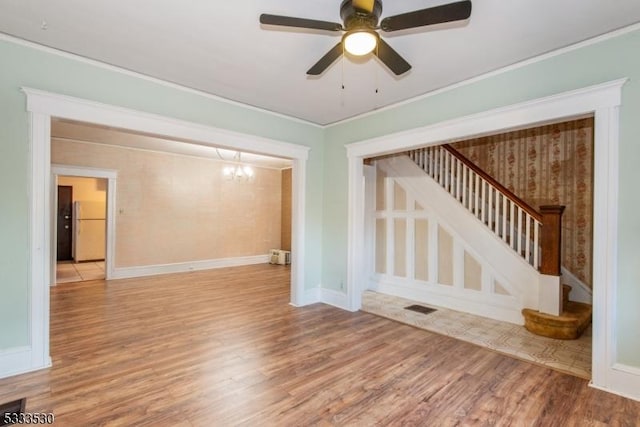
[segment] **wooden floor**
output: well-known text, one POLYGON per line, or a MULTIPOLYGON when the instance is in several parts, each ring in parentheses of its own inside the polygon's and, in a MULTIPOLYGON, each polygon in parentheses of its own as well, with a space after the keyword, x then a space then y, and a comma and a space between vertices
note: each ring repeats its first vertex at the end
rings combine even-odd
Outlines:
POLYGON ((51 292, 51 350, 54 364, 51 369, 0 380, 0 403, 27 395, 27 412, 54 412, 58 426, 120 425, 125 426, 222 426, 242 424, 253 426, 359 425, 600 426, 637 426, 640 419, 640 403, 587 387, 587 381, 515 359, 466 343, 362 312, 352 313, 321 304, 298 309, 288 305, 289 268, 281 266, 262 265, 110 282, 98 281, 60 285, 51 292))

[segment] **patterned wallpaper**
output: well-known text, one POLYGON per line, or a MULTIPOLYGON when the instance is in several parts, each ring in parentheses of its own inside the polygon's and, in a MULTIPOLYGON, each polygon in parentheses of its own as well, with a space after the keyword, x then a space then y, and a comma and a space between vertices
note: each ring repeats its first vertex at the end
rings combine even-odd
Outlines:
POLYGON ((536 209, 541 205, 549 204, 567 206, 563 216, 562 243, 562 265, 591 288, 592 284, 592 240, 593 184, 593 118, 588 118, 454 143, 454 147, 490 175, 536 209))

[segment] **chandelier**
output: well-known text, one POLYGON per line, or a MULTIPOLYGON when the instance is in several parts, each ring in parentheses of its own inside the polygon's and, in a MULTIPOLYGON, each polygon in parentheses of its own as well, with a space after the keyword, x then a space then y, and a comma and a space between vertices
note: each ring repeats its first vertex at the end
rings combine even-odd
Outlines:
POLYGON ((241 159, 241 152, 236 152, 233 158, 233 165, 229 165, 223 168, 223 174, 225 179, 229 180, 244 181, 248 181, 252 180, 255 176, 254 170, 250 166, 242 164, 241 159))

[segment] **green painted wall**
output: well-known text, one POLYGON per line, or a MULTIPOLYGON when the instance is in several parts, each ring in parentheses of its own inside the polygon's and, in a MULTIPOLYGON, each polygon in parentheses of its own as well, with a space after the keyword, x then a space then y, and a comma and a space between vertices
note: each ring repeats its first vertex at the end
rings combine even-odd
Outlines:
POLYGON ((321 269, 321 248, 317 243, 322 239, 323 129, 314 126, 180 90, 128 75, 8 41, 0 41, 0 116, 2 120, 0 133, 0 350, 28 345, 28 285, 29 281, 28 222, 28 125, 24 94, 20 91, 20 87, 29 87, 135 109, 231 130, 311 147, 308 164, 307 193, 307 255, 305 287, 314 287, 320 285, 321 269))
POLYGON ((640 270, 637 265, 640 258, 640 246, 637 241, 640 233, 640 193, 636 188, 640 178, 640 168, 636 165, 640 159, 640 50, 640 31, 635 31, 513 70, 365 117, 329 127, 326 132, 325 166, 332 173, 325 173, 323 286, 337 289, 346 278, 346 266, 335 254, 342 256, 346 242, 347 205, 344 144, 393 133, 524 101, 625 77, 630 79, 623 89, 623 104, 621 108, 619 225, 617 323, 618 362, 640 367, 640 311, 637 306, 640 301, 640 270))
POLYGON ((621 113, 619 231, 618 259, 619 273, 617 308, 619 362, 640 367, 640 312, 636 307, 640 297, 640 271, 635 265, 640 253, 636 240, 640 232, 640 217, 634 213, 640 208, 640 193, 632 188, 640 178, 640 171, 635 165, 640 155, 640 94, 640 30, 576 50, 369 116, 323 129, 164 86, 159 84, 6 41, 0 41, 0 115, 3 121, 0 127, 0 193, 2 204, 0 229, 0 350, 27 344, 28 250, 28 172, 27 168, 28 128, 24 96, 18 89, 25 86, 160 114, 203 124, 305 145, 311 147, 308 169, 307 192, 307 244, 306 287, 322 286, 338 290, 346 285, 347 203, 347 167, 345 144, 435 123, 445 120, 623 77, 631 78, 624 88, 621 113))

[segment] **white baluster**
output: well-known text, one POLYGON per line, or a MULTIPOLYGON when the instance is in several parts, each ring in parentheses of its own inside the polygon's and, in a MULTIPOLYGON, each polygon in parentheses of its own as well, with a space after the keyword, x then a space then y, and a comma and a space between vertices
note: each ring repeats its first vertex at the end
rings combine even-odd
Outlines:
POLYGON ((486 202, 487 198, 486 191, 487 184, 485 180, 481 178, 482 185, 481 202, 481 206, 480 208, 482 213, 481 218, 482 216, 482 222, 486 224, 487 213, 486 202))
POLYGON ((444 151, 444 187, 451 195, 451 153, 450 155, 448 151, 444 151))
POLYGON ((431 168, 430 172, 432 177, 435 178, 436 174, 435 174, 436 154, 436 150, 432 147, 430 147, 430 154, 431 168))
POLYGON ((440 149, 440 154, 439 158, 440 162, 439 169, 439 179, 438 181, 440 185, 444 187, 445 167, 445 150, 441 148, 440 149))
POLYGON ((475 202, 474 212, 476 217, 480 218, 479 206, 480 190, 480 178, 478 174, 474 172, 473 171, 474 176, 474 180, 475 192, 474 196, 475 202))
POLYGON ((508 201, 509 199, 504 195, 503 194, 502 221, 502 238, 506 243, 507 235, 507 217, 508 201))
POLYGON ((517 250, 518 254, 522 256, 523 231, 523 221, 522 215, 523 217, 523 212, 522 208, 518 207, 518 214, 517 233, 518 245, 517 250))
POLYGON ((512 200, 510 203, 510 213, 509 217, 510 227, 510 244, 511 248, 515 249, 516 245, 515 234, 514 228, 515 230, 515 204, 512 200))
POLYGON ((498 189, 494 188, 494 199, 492 199, 492 202, 495 198, 494 220, 493 224, 494 226, 494 232, 499 238, 500 227, 501 229, 500 216, 500 198, 501 194, 498 189))
POLYGON ((488 191, 487 189, 488 193, 486 200, 487 208, 487 223, 486 223, 491 230, 493 228, 492 223, 493 205, 492 201, 493 187, 488 183, 487 182, 488 191))
POLYGON ((532 263, 532 251, 530 245, 531 247, 531 222, 532 218, 530 214, 528 212, 526 215, 526 242, 525 240, 526 245, 525 260, 526 258, 527 262, 532 263))
POLYGON ((464 164, 462 171, 462 200, 463 206, 465 206, 469 211, 471 210, 470 205, 470 199, 467 197, 468 193, 468 168, 464 164))
POLYGON ((457 193, 456 195, 458 200, 464 205, 464 199, 462 193, 463 178, 462 167, 462 162, 458 160, 456 160, 457 166, 457 193))
POLYGON ((534 220, 533 227, 533 267, 537 270, 540 265, 540 246, 538 246, 538 242, 540 238, 540 223, 534 220))
POLYGON ((428 165, 427 160, 428 162, 427 153, 423 148, 420 152, 420 153, 422 160, 423 170, 426 172, 428 169, 428 165))

